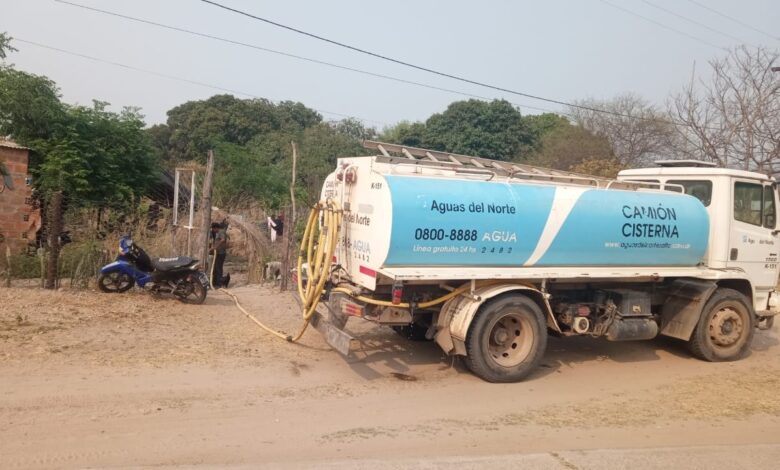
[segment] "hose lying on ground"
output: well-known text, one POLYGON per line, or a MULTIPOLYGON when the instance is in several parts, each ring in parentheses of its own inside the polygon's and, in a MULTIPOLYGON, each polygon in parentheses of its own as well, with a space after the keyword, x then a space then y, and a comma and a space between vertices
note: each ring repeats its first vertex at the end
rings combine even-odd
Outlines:
MULTIPOLYGON (((301 242, 297 264, 297 288, 302 306, 303 325, 295 337, 269 328, 248 312, 239 302, 237 297, 231 292, 225 289, 218 289, 232 297, 238 309, 262 328, 272 334, 290 342, 297 342, 305 332, 318 305, 326 283, 330 277, 332 260, 337 246, 342 218, 342 211, 335 201, 329 200, 324 203, 319 203, 311 209, 301 242), (304 286, 304 262, 306 267, 306 281, 304 286)), ((344 293, 355 299, 369 304, 400 308, 411 308, 411 303, 394 304, 389 301, 379 300, 356 294, 347 288, 335 287, 332 292, 344 293)), ((442 303, 471 289, 471 285, 467 283, 436 299, 416 304, 415 308, 425 309, 442 303)), ((487 280, 475 284, 480 287, 503 281, 487 280)))
POLYGON ((234 301, 238 309, 263 329, 276 336, 291 342, 297 342, 305 332, 315 312, 326 283, 330 275, 331 264, 338 240, 342 211, 334 201, 329 200, 325 203, 320 203, 314 206, 309 214, 301 244, 297 264, 297 289, 302 305, 303 324, 299 332, 293 336, 274 330, 261 322, 244 308, 233 293, 223 288, 218 290, 230 296, 234 301), (305 288, 303 282, 304 257, 305 257, 307 280, 305 288), (323 220, 320 225, 320 216, 323 220))

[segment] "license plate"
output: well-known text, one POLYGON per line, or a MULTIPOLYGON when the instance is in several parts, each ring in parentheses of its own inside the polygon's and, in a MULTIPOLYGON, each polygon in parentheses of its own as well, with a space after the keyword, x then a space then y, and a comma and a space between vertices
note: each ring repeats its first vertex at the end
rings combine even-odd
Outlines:
POLYGON ((201 272, 198 272, 197 277, 198 279, 204 287, 208 288, 210 287, 208 278, 205 273, 201 272))

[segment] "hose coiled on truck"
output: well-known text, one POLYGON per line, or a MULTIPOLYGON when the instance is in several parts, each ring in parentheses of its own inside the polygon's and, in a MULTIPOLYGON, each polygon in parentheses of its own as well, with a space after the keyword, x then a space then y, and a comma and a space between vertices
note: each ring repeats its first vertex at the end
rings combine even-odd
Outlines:
POLYGON ((319 302, 326 283, 330 277, 332 261, 338 241, 342 219, 342 210, 335 201, 330 199, 314 206, 310 212, 301 242, 297 264, 297 284, 298 292, 302 305, 302 311, 304 323, 300 331, 291 341, 298 341, 307 328, 319 302), (304 259, 306 264, 306 282, 304 286, 304 259))

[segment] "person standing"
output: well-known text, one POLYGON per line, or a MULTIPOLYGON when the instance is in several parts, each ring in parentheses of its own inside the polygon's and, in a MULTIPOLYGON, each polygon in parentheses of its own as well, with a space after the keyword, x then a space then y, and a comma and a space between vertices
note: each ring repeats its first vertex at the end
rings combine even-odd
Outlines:
POLYGON ((274 218, 274 222, 275 226, 274 229, 276 233, 276 237, 280 237, 283 236, 284 232, 284 216, 280 214, 274 218))
POLYGON ((214 258, 213 277, 211 281, 213 287, 218 288, 222 287, 223 275, 223 267, 226 256, 228 239, 226 230, 222 228, 220 224, 215 222, 211 224, 212 245, 211 250, 215 254, 214 258))
POLYGON ((267 224, 270 231, 270 238, 272 243, 276 241, 277 232, 276 229, 276 224, 274 218, 268 215, 267 220, 267 224))

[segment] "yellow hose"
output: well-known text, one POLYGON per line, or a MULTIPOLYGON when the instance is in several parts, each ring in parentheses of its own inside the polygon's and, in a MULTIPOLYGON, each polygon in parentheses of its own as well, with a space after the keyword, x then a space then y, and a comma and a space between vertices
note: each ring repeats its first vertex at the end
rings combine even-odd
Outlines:
POLYGON ((302 305, 302 311, 304 323, 300 331, 291 341, 295 342, 301 338, 307 328, 319 302, 326 282, 330 279, 330 270, 333 256, 337 246, 342 218, 342 212, 335 201, 329 200, 313 207, 310 213, 301 243, 297 266, 298 291, 302 305), (304 256, 306 260, 307 271, 306 275, 307 279, 306 286, 303 285, 303 272, 304 256), (319 223, 320 214, 323 218, 323 224, 319 223), (316 251, 314 249, 316 237, 316 251))
MULTIPOLYGON (((237 307, 248 317, 265 330, 276 336, 291 342, 297 342, 305 332, 318 305, 326 283, 330 278, 332 261, 338 241, 342 219, 342 210, 335 201, 329 199, 314 206, 310 211, 301 242, 297 264, 297 289, 301 301, 303 324, 299 332, 293 336, 271 329, 258 320, 243 308, 235 295, 225 289, 219 289, 232 297, 237 307), (306 272, 307 281, 305 287, 303 282, 304 259, 307 267, 306 272)), ((406 302, 397 304, 384 300, 379 300, 357 294, 346 288, 336 287, 331 292, 344 293, 355 299, 368 304, 401 308, 410 308, 411 304, 406 302)), ((442 303, 471 289, 471 283, 467 283, 436 299, 416 304, 416 308, 425 309, 442 303)), ((475 283, 478 287, 509 281, 487 280, 475 283)))
POLYGON ((297 342, 305 332, 315 311, 326 282, 330 275, 331 261, 336 249, 341 221, 341 211, 335 202, 329 200, 325 203, 319 203, 310 211, 301 245, 297 264, 298 272, 298 281, 297 286, 302 305, 304 322, 299 332, 294 336, 272 329, 261 322, 247 311, 240 303, 236 295, 226 289, 218 289, 231 297, 239 310, 264 330, 289 342, 297 342), (308 266, 308 281, 304 290, 302 279, 304 255, 308 266), (323 215, 323 223, 320 228, 319 215, 323 215))
MULTIPOLYGON (((331 290, 331 292, 337 292, 346 294, 356 299, 369 304, 392 307, 403 308, 410 308, 411 304, 404 302, 405 303, 393 304, 392 302, 379 300, 355 294, 350 290, 346 288, 340 288, 338 287, 331 290)), ((432 300, 416 304, 416 308, 425 309, 442 303, 471 289, 470 283, 466 283, 460 287, 455 289, 447 294, 432 300)), ((476 282, 477 288, 500 283, 504 284, 508 283, 517 284, 536 289, 533 285, 520 282, 516 282, 507 280, 485 280, 476 282)))

